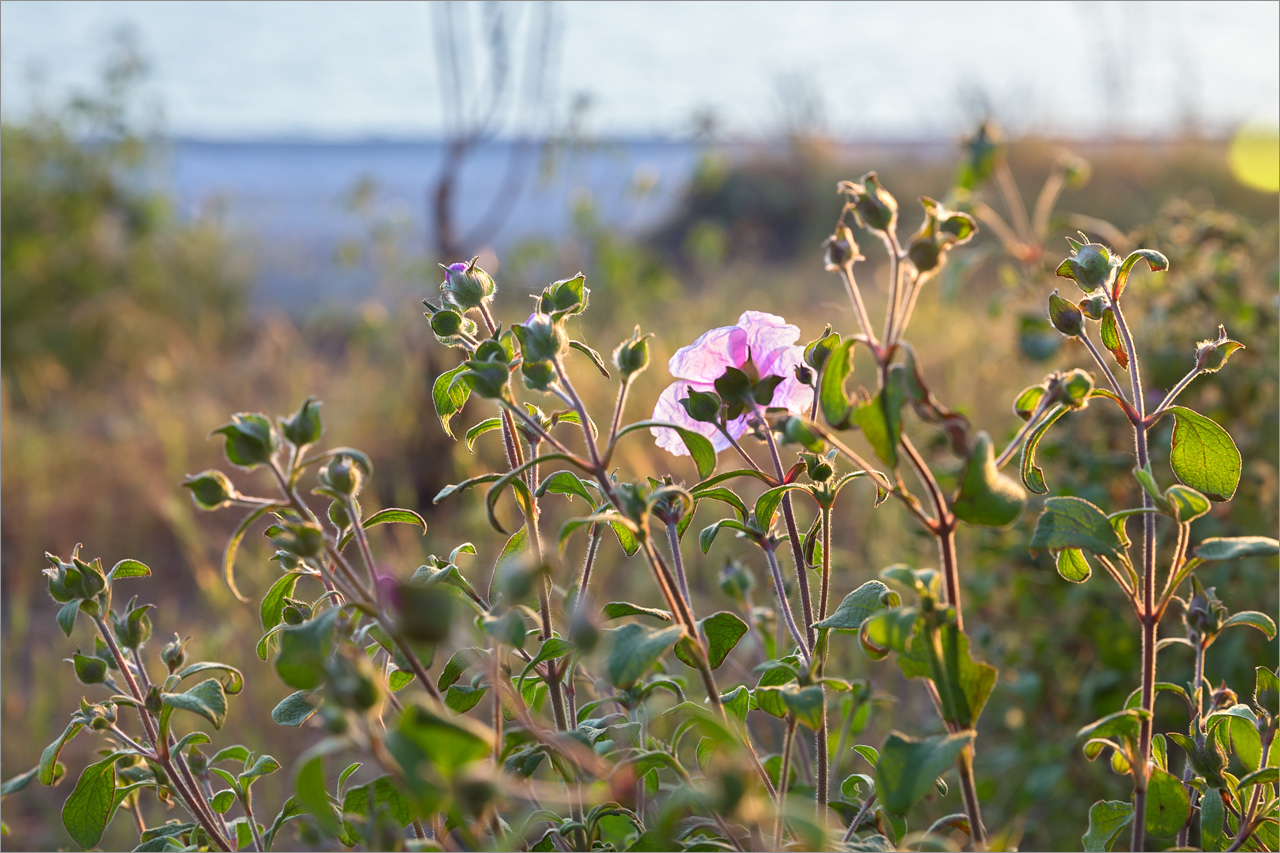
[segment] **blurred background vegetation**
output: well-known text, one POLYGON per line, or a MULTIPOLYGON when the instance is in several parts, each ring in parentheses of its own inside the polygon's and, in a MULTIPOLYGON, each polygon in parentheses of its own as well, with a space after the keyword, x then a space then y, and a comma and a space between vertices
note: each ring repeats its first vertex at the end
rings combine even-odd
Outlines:
MULTIPOLYGON (((154 568, 155 641, 190 634, 196 657, 229 661, 247 673, 246 692, 233 700, 226 740, 272 751, 287 766, 311 735, 274 726, 267 712, 287 691, 255 656, 258 612, 232 599, 216 568, 233 518, 199 515, 178 483, 184 475, 220 464, 220 450, 206 435, 236 410, 290 413, 308 393, 323 399, 326 442, 364 448, 377 469, 366 509, 395 505, 417 509, 431 524, 425 539, 383 526, 374 541, 381 559, 399 575, 469 539, 481 546, 473 568, 483 583, 498 549, 475 498, 431 505, 439 489, 497 463, 501 448, 482 438, 475 457, 443 434, 430 405, 430 383, 453 362, 432 340, 418 303, 439 284, 432 244, 415 250, 396 238, 373 187, 353 188, 351 202, 365 229, 331 259, 364 257, 368 298, 355 308, 318 307, 300 317, 251 310, 252 255, 240 235, 211 218, 182 218, 145 177, 159 155, 151 130, 133 118, 131 92, 142 66, 124 54, 94 93, 3 125, 0 420, 2 451, 3 667, 4 777, 31 767, 81 695, 63 658, 90 639, 82 626, 69 642, 58 632, 40 574, 45 550, 65 555, 78 541, 108 562, 133 556, 154 568)), ((1218 322, 1248 346, 1223 372, 1192 385, 1186 401, 1228 427, 1247 460, 1238 495, 1196 525, 1196 536, 1277 534, 1277 195, 1244 186, 1228 167, 1228 142, 1190 137, 1165 141, 1073 144, 1070 158, 1052 138, 996 139, 991 125, 944 156, 908 147, 840 145, 794 126, 786 143, 732 154, 708 143, 673 216, 643 236, 625 236, 601 224, 587 196, 576 200, 568 239, 527 241, 500 258, 498 318, 509 323, 527 314, 524 295, 582 269, 593 292, 581 338, 606 353, 636 325, 656 332, 653 367, 633 392, 632 418, 643 418, 667 379, 664 362, 676 348, 749 308, 782 313, 812 340, 828 322, 847 332, 853 324, 838 280, 823 271, 820 246, 839 210, 834 184, 874 168, 902 205, 906 227, 915 225, 914 197, 932 195, 1017 225, 1005 178, 1031 209, 1045 181, 1062 181, 1063 194, 1040 234, 1003 242, 989 223, 923 298, 911 334, 936 395, 1000 438, 1013 434, 1012 397, 1055 367, 1088 366, 1083 352, 1049 329, 1044 310, 1055 266, 1067 249, 1063 236, 1081 228, 1125 250, 1145 245, 1170 256, 1169 275, 1142 275, 1131 289, 1148 383, 1166 390, 1191 366, 1195 342, 1215 335, 1218 322)), ((1105 580, 1071 586, 1026 549, 1035 504, 1008 532, 965 531, 960 540, 976 655, 1000 666, 1001 682, 981 727, 977 774, 988 821, 1025 825, 1024 849, 1044 849, 1080 835, 1092 800, 1127 797, 1127 781, 1083 760, 1073 736, 1079 725, 1120 707, 1137 680, 1137 631, 1105 580)), ((1128 427, 1099 404, 1051 433, 1040 455, 1053 489, 1115 506, 1134 499, 1128 427)), ((891 504, 874 511, 866 500, 846 504, 837 541, 835 600, 895 561, 932 564, 932 548, 891 504)), ((837 643, 829 672, 870 679, 881 701, 860 741, 877 745, 891 727, 917 732, 937 726, 923 696, 889 665, 870 665, 851 643, 837 643)), ((40 850, 71 845, 56 819, 65 792, 30 790, 5 806, 6 846, 40 850)), ((1277 611, 1275 562, 1231 565, 1206 575, 1230 608, 1277 611)), ((1275 661, 1278 649, 1255 632, 1233 632, 1209 652, 1208 676, 1251 690, 1254 664, 1275 661)), ((725 559, 739 556, 763 579, 749 551, 726 539, 690 569, 695 596, 713 610, 732 606, 715 582, 725 559)), ((637 441, 622 448, 622 475, 694 477, 692 466, 637 441)), ((600 560, 601 596, 657 603, 642 574, 618 570, 622 554, 608 550, 600 560)), ((274 577, 266 542, 250 543, 240 561, 242 590, 260 594, 274 577)), ((883 291, 882 253, 868 237, 860 279, 873 304, 883 291)), ((1188 681, 1190 658, 1175 649, 1162 653, 1161 680, 1188 681)), ((580 387, 603 411, 611 389, 585 369, 580 387)), ((80 738, 63 755, 76 768, 91 742, 80 738)), ((559 582, 567 582, 579 555, 570 547, 559 582)), ((273 814, 282 796, 278 785, 261 811, 273 814)), ((463 428, 486 414, 476 405, 463 414, 463 428)), ((554 506, 544 527, 556 529, 565 507, 554 506)))

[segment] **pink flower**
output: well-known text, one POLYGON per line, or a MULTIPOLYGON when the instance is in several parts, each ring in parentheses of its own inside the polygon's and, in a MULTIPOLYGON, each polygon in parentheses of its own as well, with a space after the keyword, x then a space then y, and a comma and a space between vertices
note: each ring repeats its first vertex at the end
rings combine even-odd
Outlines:
MULTIPOLYGON (((677 380, 661 393, 652 418, 681 426, 706 436, 718 452, 729 448, 729 442, 713 425, 692 420, 678 401, 686 397, 690 388, 705 392, 714 392, 714 383, 728 367, 743 368, 749 357, 761 377, 773 375, 784 377, 776 388, 770 406, 785 409, 796 414, 807 413, 813 401, 813 390, 796 380, 794 368, 803 363, 803 347, 795 344, 800 334, 798 327, 786 323, 783 318, 765 312, 747 311, 740 316, 736 325, 716 328, 705 333, 692 344, 678 350, 670 359, 669 371, 677 380)), ((650 428, 658 446, 675 455, 689 455, 676 431, 662 428, 650 428)), ((748 413, 727 423, 727 431, 736 440, 748 430, 748 413)))

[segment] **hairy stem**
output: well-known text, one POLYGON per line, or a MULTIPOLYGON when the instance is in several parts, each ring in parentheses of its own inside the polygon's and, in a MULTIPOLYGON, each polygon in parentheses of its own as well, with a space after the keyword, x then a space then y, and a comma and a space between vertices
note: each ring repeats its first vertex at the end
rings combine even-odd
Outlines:
POLYGON ((795 717, 791 716, 788 720, 781 762, 779 780, 777 808, 773 849, 780 851, 785 820, 785 802, 789 779, 797 723, 795 717))

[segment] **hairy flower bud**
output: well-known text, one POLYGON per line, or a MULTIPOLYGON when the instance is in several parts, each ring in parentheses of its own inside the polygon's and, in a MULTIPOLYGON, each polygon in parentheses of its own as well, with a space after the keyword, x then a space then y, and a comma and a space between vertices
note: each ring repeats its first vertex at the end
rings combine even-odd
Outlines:
POLYGON ((561 323, 556 321, 548 314, 534 313, 523 323, 511 327, 521 345, 521 356, 525 362, 548 362, 560 357, 568 351, 568 338, 561 323))
POLYGON ((621 374, 624 381, 630 377, 644 371, 648 367, 649 359, 648 339, 652 334, 641 336, 640 326, 636 326, 632 336, 618 345, 613 354, 613 362, 621 374))
POLYGON ((318 474, 318 478, 321 483, 340 495, 351 497, 358 494, 363 484, 363 477, 364 473, 361 466, 348 456, 340 454, 331 458, 318 474))
POLYGON ((829 271, 838 271, 853 262, 863 259, 851 229, 847 225, 840 224, 833 235, 828 237, 823 244, 825 269, 829 271))
POLYGON ((487 272, 477 266, 478 257, 473 257, 469 263, 454 263, 447 266, 441 265, 446 277, 440 288, 444 301, 455 306, 463 312, 480 308, 492 300, 497 287, 487 272))
POLYGON ((182 484, 183 487, 190 489, 193 501, 201 510, 214 510, 228 506, 240 495, 230 480, 222 471, 211 469, 196 475, 188 475, 182 484))
POLYGON ((1073 250, 1071 256, 1063 261, 1056 270, 1057 276, 1072 279, 1087 294, 1091 294, 1098 289, 1108 287, 1116 277, 1120 262, 1112 256, 1106 246, 1098 243, 1080 243, 1068 238, 1073 250))
POLYGON ((896 223, 897 203, 893 196, 879 184, 875 171, 864 174, 858 183, 848 182, 841 182, 838 188, 840 192, 849 196, 856 217, 860 224, 867 229, 884 233, 892 231, 896 223))
POLYGON ((183 666, 187 658, 185 650, 185 645, 189 638, 180 638, 176 633, 174 639, 162 648, 160 655, 169 672, 173 673, 183 666))
POLYGON ((322 434, 322 425, 319 413, 320 402, 309 396, 294 415, 280 420, 280 428, 286 439, 296 447, 303 447, 316 443, 322 434))
POLYGON ((1059 296, 1056 288, 1049 297, 1048 308, 1050 321, 1059 332, 1069 337, 1079 336, 1082 332, 1084 327, 1083 312, 1069 301, 1059 296))

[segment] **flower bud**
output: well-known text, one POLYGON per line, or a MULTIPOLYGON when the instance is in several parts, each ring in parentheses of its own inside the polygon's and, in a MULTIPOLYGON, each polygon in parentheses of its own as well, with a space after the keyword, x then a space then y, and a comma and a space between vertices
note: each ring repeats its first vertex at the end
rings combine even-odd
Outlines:
POLYGON ((225 450, 228 460, 239 467, 251 469, 260 464, 268 462, 278 447, 278 437, 269 420, 263 415, 256 413, 238 413, 232 416, 232 422, 212 431, 209 436, 220 434, 226 436, 226 446, 225 450))
POLYGON ((536 362, 523 362, 521 366, 522 375, 525 386, 531 390, 547 392, 557 379, 552 363, 548 361, 538 361, 536 362))
POLYGON ((1055 373, 1047 378, 1047 393, 1050 404, 1063 403, 1075 410, 1086 408, 1094 385, 1092 375, 1081 369, 1074 369, 1065 373, 1055 373))
POLYGON ((830 271, 839 271, 849 264, 863 259, 851 229, 842 224, 837 227, 836 232, 825 240, 823 244, 825 270, 830 271))
POLYGON ((805 464, 807 474, 812 481, 820 483, 828 481, 834 475, 834 470, 828 461, 816 452, 811 453, 801 453, 800 455, 805 464))
POLYGON ((585 287, 585 276, 579 272, 575 277, 555 282, 544 290, 539 300, 539 312, 550 316, 557 321, 566 316, 581 313, 588 307, 590 290, 585 287))
POLYGON ((749 568, 734 560, 727 560, 719 576, 719 586, 725 594, 736 600, 743 600, 748 593, 754 588, 755 582, 754 576, 749 568))
POLYGON ((1202 586, 1198 579, 1193 576, 1193 594, 1187 605, 1184 615, 1184 620, 1189 630, 1199 637, 1202 644, 1213 639, 1220 631, 1227 615, 1227 607, 1216 597, 1214 587, 1206 589, 1202 586))
POLYGON ((322 427, 319 411, 321 403, 312 397, 308 397, 301 405, 298 411, 293 415, 280 421, 280 428, 286 439, 299 448, 313 444, 321 437, 322 427))
POLYGON ((148 689, 144 702, 145 708, 154 715, 158 715, 162 711, 164 704, 160 688, 157 684, 148 689))
POLYGON ((512 327, 515 334, 521 345, 521 355, 525 362, 537 362, 550 361, 563 355, 568 349, 568 340, 561 323, 554 320, 549 314, 533 313, 524 324, 518 324, 512 327))
POLYGON ((352 520, 344 502, 335 500, 330 503, 327 513, 330 520, 339 531, 346 531, 352 524, 352 520))
POLYGON ((117 617, 114 612, 110 614, 117 640, 122 647, 136 651, 151 636, 152 626, 145 612, 153 606, 148 604, 134 608, 132 599, 127 606, 127 613, 122 617, 117 617))
POLYGON ((456 263, 441 267, 445 272, 446 277, 440 288, 444 301, 458 308, 463 312, 480 308, 492 299, 497 287, 487 272, 477 266, 478 257, 473 257, 469 263, 456 263))
POLYGON ((1097 294, 1080 300, 1077 306, 1083 314, 1092 320, 1096 321, 1101 320, 1108 306, 1105 298, 1102 294, 1097 294))
POLYGON ((340 454, 331 458, 318 474, 318 478, 321 483, 341 495, 350 497, 358 494, 363 484, 363 469, 356 462, 346 455, 340 454))
POLYGON ((1223 325, 1219 325, 1219 334, 1217 340, 1206 340, 1198 343, 1195 355, 1195 361, 1196 369, 1203 373, 1212 373, 1222 368, 1234 352, 1239 349, 1243 349, 1244 345, 1229 338, 1223 325))
POLYGON ((1211 701, 1213 710, 1218 710, 1232 707, 1238 703, 1238 695, 1223 682, 1211 695, 1211 701))
POLYGON ((500 341, 490 339, 481 343, 472 357, 466 364, 467 369, 454 380, 455 383, 463 382, 479 396, 486 399, 510 399, 508 384, 510 373, 511 357, 500 341))
POLYGON ((285 597, 285 605, 282 611, 282 620, 289 625, 299 625, 311 619, 313 614, 313 609, 311 605, 303 601, 285 597))
POLYGON ((222 471, 210 469, 193 476, 189 474, 181 485, 191 490, 192 499, 201 510, 216 510, 230 505, 233 499, 240 495, 228 477, 222 471))
POLYGON ((162 648, 160 656, 170 673, 174 673, 183 666, 187 658, 185 650, 185 645, 189 638, 180 639, 176 633, 174 639, 162 648))
POLYGON ((627 340, 620 343, 613 353, 613 362, 621 374, 623 381, 647 369, 649 361, 648 339, 652 334, 641 336, 640 327, 636 326, 632 336, 627 340))
POLYGON ((1083 330, 1084 326, 1083 314, 1077 306, 1059 296, 1056 288, 1049 297, 1048 308, 1050 321, 1059 332, 1069 337, 1079 336, 1083 330))
POLYGON ((859 183, 840 182, 839 191, 849 196, 856 218, 862 226, 870 230, 882 232, 892 231, 896 223, 897 203, 893 196, 879 185, 876 172, 869 172, 862 177, 859 183))
POLYGON ((1087 294, 1109 286, 1117 274, 1119 263, 1104 245, 1096 243, 1088 243, 1082 244, 1068 238, 1073 250, 1071 256, 1060 264, 1056 271, 1057 276, 1072 279, 1087 294))

